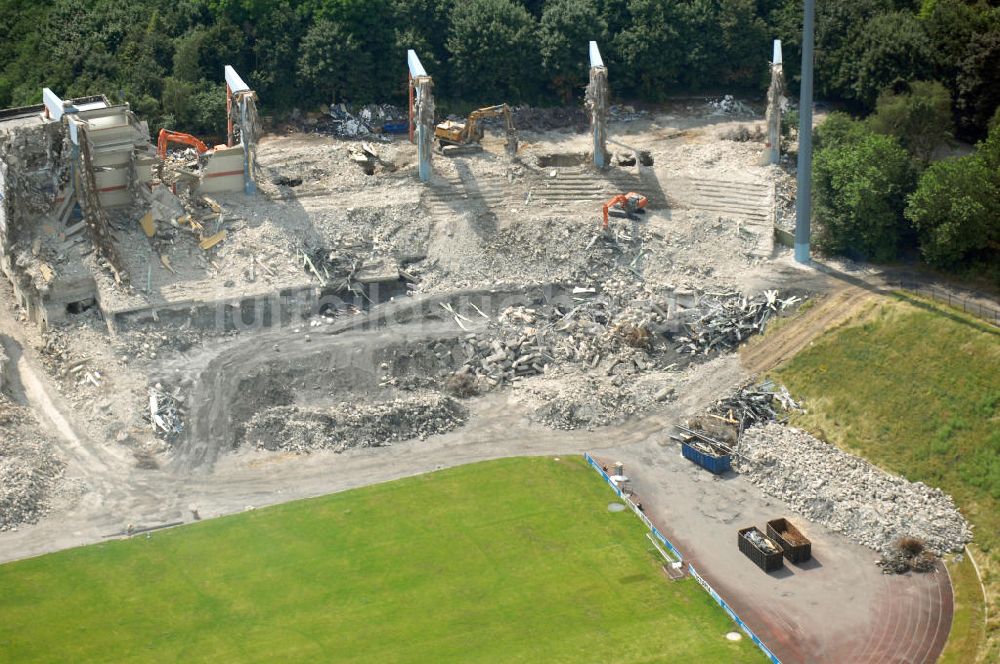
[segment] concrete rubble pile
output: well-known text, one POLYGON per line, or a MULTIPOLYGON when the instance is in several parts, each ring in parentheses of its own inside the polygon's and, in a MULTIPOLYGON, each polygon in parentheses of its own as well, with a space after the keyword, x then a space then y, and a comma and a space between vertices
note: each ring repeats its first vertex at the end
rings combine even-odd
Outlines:
POLYGON ((971 526, 958 510, 950 496, 921 482, 912 482, 882 470, 865 460, 842 451, 798 429, 771 423, 746 430, 740 449, 746 459, 736 459, 736 469, 767 494, 784 501, 805 517, 844 535, 853 541, 890 556, 896 542, 905 537, 917 538, 933 555, 960 550, 972 537, 971 526))
POLYGON ((757 115, 749 106, 738 100, 732 95, 728 94, 719 99, 711 99, 706 102, 707 106, 712 109, 711 115, 732 115, 753 116, 757 115))
POLYGON ((53 497, 63 477, 64 465, 51 448, 51 444, 37 433, 34 417, 29 410, 14 403, 0 393, 0 430, 3 434, 0 438, 0 532, 15 529, 20 524, 35 523, 48 512, 53 497))
POLYGON ((253 415, 246 427, 245 440, 247 444, 266 450, 280 450, 302 453, 323 449, 342 452, 348 449, 387 446, 394 442, 415 438, 424 439, 429 436, 448 432, 464 424, 468 417, 468 410, 452 397, 433 395, 420 395, 381 402, 340 404, 334 407, 321 410, 295 406, 280 406, 266 409, 253 415))
POLYGON ((550 428, 564 430, 591 429, 611 424, 629 416, 640 413, 654 403, 652 390, 640 391, 633 385, 613 385, 606 378, 585 374, 566 381, 545 381, 524 386, 518 396, 520 400, 538 404, 533 413, 533 419, 550 428))
POLYGON ((3 347, 0 345, 0 394, 1 396, 6 388, 8 380, 7 378, 8 374, 11 370, 10 361, 4 351, 3 347))
POLYGON ((518 387, 514 397, 534 409, 534 417, 545 426, 561 429, 591 428, 609 424, 674 397, 671 378, 679 364, 687 364, 691 358, 677 354, 668 338, 676 322, 670 319, 670 311, 682 311, 676 301, 641 293, 647 299, 596 293, 595 289, 577 288, 572 297, 558 304, 505 308, 484 332, 467 334, 460 349, 467 359, 455 374, 475 377, 481 389, 496 389, 511 385, 518 387))
POLYGON ((668 349, 662 337, 656 334, 656 327, 666 323, 668 305, 649 302, 623 308, 614 304, 610 298, 600 297, 576 305, 532 308, 512 307, 503 310, 488 332, 468 335, 463 346, 468 359, 456 373, 467 373, 482 377, 488 388, 498 387, 520 378, 545 373, 552 363, 574 363, 596 370, 600 365, 606 375, 617 376, 612 382, 620 384, 625 380, 623 374, 659 367, 665 362, 646 351, 668 349))
POLYGON ((714 350, 731 350, 752 335, 762 333, 772 315, 798 303, 800 298, 794 296, 784 299, 779 299, 777 290, 768 290, 760 295, 750 298, 738 295, 714 299, 706 298, 702 300, 701 305, 705 312, 701 317, 687 324, 685 335, 675 337, 680 343, 677 351, 695 354, 699 353, 707 355, 714 350))

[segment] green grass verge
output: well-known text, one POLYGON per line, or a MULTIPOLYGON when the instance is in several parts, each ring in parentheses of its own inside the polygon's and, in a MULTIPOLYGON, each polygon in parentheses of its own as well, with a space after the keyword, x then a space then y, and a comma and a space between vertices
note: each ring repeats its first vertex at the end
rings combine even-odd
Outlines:
MULTIPOLYGON (((977 530, 973 547, 986 578, 988 599, 991 605, 990 653, 996 650, 1000 627, 996 620, 1000 583, 996 570, 1000 569, 1000 330, 983 322, 929 301, 902 294, 882 299, 858 319, 827 333, 773 374, 797 396, 805 399, 806 412, 792 416, 792 422, 913 481, 923 481, 951 493, 977 530)), ((956 585, 957 592, 972 591, 972 584, 956 585)), ((958 597, 960 603, 976 601, 971 597, 958 597)))
POLYGON ((0 660, 41 662, 126 661, 341 661, 400 662, 761 661, 765 659, 747 639, 733 644, 723 637, 736 627, 692 578, 670 583, 663 574, 639 521, 630 512, 612 513, 606 509, 614 495, 581 459, 519 458, 476 464, 314 499, 295 502, 133 538, 74 549, 0 566, 0 660))
POLYGON ((946 562, 954 593, 955 602, 953 619, 949 641, 937 664, 966 664, 976 661, 977 653, 983 648, 985 635, 984 622, 984 608, 982 588, 971 559, 967 556, 963 556, 961 562, 957 562, 953 557, 946 562))

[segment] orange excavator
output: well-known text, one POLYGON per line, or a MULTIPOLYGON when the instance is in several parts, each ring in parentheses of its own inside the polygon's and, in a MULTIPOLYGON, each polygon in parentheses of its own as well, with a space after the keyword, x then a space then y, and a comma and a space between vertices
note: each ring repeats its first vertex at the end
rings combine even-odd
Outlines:
POLYGON ((603 223, 602 228, 607 231, 609 220, 609 213, 615 216, 622 216, 633 219, 635 214, 643 214, 648 203, 647 197, 634 192, 629 193, 616 195, 603 205, 603 223))
POLYGON ((157 151, 160 158, 164 159, 166 155, 168 144, 173 143, 178 143, 187 145, 196 149, 200 156, 212 151, 207 145, 197 138, 189 134, 162 129, 161 130, 158 137, 157 146, 157 151))

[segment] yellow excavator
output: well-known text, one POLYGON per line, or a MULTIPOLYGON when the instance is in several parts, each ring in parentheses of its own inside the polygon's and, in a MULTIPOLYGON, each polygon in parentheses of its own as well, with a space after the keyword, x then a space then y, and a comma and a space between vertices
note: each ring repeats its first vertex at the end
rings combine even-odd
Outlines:
POLYGON ((474 111, 470 114, 465 122, 447 121, 438 124, 435 128, 435 136, 438 140, 443 154, 450 155, 465 154, 482 150, 480 143, 484 135, 483 120, 490 118, 502 118, 507 138, 506 149, 507 154, 511 159, 516 154, 518 146, 518 138, 509 106, 505 103, 499 105, 481 108, 474 111))

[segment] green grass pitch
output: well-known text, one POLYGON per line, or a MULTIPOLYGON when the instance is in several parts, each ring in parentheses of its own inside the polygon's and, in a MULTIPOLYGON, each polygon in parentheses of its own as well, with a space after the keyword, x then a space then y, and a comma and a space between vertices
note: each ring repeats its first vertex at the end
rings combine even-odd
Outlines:
POLYGON ((425 662, 753 662, 765 659, 747 639, 732 644, 724 636, 736 626, 692 579, 668 582, 636 516, 606 510, 614 495, 581 459, 519 458, 475 464, 309 500, 294 502, 136 537, 79 548, 0 566, 0 660, 34 662, 138 661, 285 662, 294 661, 425 662))

